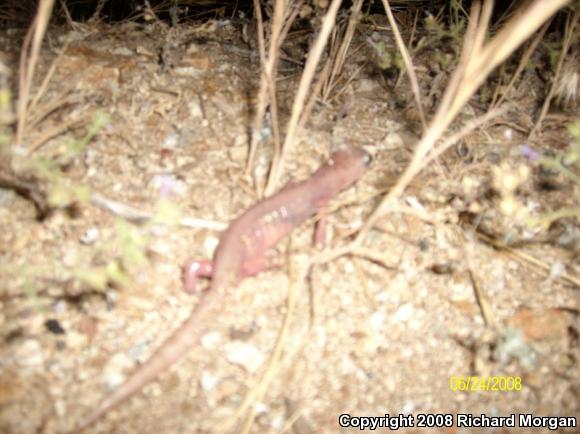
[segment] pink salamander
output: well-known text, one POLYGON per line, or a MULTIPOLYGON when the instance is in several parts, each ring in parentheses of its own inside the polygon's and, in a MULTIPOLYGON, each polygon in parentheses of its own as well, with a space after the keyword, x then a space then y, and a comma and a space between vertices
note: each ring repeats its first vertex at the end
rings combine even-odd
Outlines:
POLYGON ((196 261, 189 262, 184 271, 185 288, 189 291, 194 290, 198 275, 213 275, 210 288, 192 312, 189 318, 161 345, 159 349, 120 386, 99 404, 81 423, 78 430, 86 428, 111 409, 131 396, 153 380, 199 342, 202 335, 208 328, 207 321, 218 315, 225 292, 236 284, 239 279, 256 273, 263 268, 266 251, 287 235, 293 229, 318 212, 334 195, 350 186, 365 173, 372 159, 368 153, 357 147, 335 152, 326 164, 322 166, 308 179, 299 183, 291 183, 279 192, 253 206, 232 222, 222 235, 214 256, 214 264, 196 261))

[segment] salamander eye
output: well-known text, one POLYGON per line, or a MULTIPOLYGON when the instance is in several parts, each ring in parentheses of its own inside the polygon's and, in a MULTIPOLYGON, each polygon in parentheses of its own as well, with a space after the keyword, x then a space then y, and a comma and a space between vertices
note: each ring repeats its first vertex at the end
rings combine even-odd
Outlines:
POLYGON ((366 153, 363 157, 363 163, 365 166, 369 166, 371 163, 373 159, 373 158, 370 154, 366 153))

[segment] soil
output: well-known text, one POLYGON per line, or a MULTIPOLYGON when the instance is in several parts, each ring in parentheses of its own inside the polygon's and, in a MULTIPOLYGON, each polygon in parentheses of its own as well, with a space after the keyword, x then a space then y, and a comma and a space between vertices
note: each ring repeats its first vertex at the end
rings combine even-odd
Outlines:
MULTIPOLYGON (((579 416, 579 221, 565 218, 543 230, 529 230, 515 212, 508 215, 500 203, 511 199, 515 208, 540 216, 551 210, 577 205, 578 186, 557 172, 545 170, 522 154, 521 144, 561 153, 572 142, 558 116, 547 117, 540 137, 527 142, 526 130, 534 123, 538 95, 544 86, 532 70, 509 99, 521 108, 470 134, 417 177, 398 202, 399 206, 381 218, 362 243, 385 261, 349 255, 303 270, 322 251, 309 246, 314 222, 304 224, 276 250, 283 265, 242 281, 225 296, 220 316, 209 322, 200 347, 194 348, 178 363, 87 431, 96 433, 343 432, 338 419, 344 412, 354 416, 413 415, 416 432, 420 414, 579 416), (506 193, 497 182, 523 173, 519 187, 506 193), (281 342, 281 360, 271 363, 285 320, 290 322, 281 342)), ((48 32, 39 63, 38 78, 55 68, 42 96, 30 114, 23 147, 39 143, 32 156, 61 162, 72 143, 80 143, 99 112, 108 115, 108 120, 81 150, 59 165, 60 180, 159 217, 146 224, 123 224, 123 218, 82 199, 39 222, 33 203, 9 190, 0 190, 0 433, 62 433, 73 428, 93 407, 149 357, 189 314, 204 293, 185 294, 180 269, 189 258, 210 258, 218 239, 218 231, 172 224, 172 212, 225 224, 257 201, 272 157, 272 126, 266 121, 256 164, 249 176, 244 172, 259 85, 259 52, 245 40, 243 23, 224 19, 172 27, 160 23, 93 24, 66 31, 53 28, 48 32), (106 277, 104 284, 87 284, 90 276, 102 283, 106 267, 120 265, 125 280, 106 277), (72 124, 46 141, 52 129, 72 124)), ((362 26, 342 73, 344 78, 327 102, 317 105, 286 162, 281 183, 307 178, 336 147, 347 144, 362 146, 374 155, 371 170, 330 205, 328 248, 346 245, 409 163, 421 129, 409 84, 391 70, 381 71, 365 38, 372 33, 391 42, 390 32, 362 26)), ((279 115, 284 126, 300 77, 309 35, 296 36, 281 63, 278 87, 279 115)), ((451 68, 433 67, 428 49, 415 58, 428 115, 433 113, 451 68)), ((16 77, 21 30, 2 30, 0 45, 6 47, 5 61, 16 77)), ((463 110, 460 123, 485 112, 476 98, 463 110)), ((446 432, 462 432, 455 422, 446 432)))

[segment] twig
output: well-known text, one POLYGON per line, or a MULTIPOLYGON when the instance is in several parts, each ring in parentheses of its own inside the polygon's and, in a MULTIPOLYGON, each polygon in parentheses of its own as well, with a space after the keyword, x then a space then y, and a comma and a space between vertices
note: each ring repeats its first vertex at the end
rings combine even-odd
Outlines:
MULTIPOLYGON (((96 193, 92 193, 90 200, 92 204, 113 214, 121 217, 129 221, 140 224, 145 223, 153 218, 153 214, 116 201, 114 201, 96 193)), ((191 217, 183 217, 178 221, 181 226, 199 229, 207 229, 219 231, 223 231, 227 228, 227 224, 211 220, 202 219, 191 217)))
POLYGON ((71 29, 74 29, 74 23, 71 16, 68 8, 65 1, 63 0, 59 0, 59 3, 63 12, 65 16, 66 21, 68 25, 71 29))

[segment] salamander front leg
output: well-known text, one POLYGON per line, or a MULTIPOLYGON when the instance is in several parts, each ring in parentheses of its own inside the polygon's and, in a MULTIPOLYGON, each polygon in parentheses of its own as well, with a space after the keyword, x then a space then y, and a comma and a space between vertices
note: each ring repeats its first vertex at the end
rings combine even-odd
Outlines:
POLYGON ((326 208, 321 208, 318 213, 318 221, 316 222, 313 237, 313 242, 314 246, 318 248, 322 248, 326 247, 327 239, 327 229, 328 213, 326 208))
POLYGON ((189 260, 184 267, 183 272, 184 290, 189 293, 194 293, 200 290, 197 286, 198 277, 211 278, 214 270, 214 265, 212 261, 204 260, 189 260))

